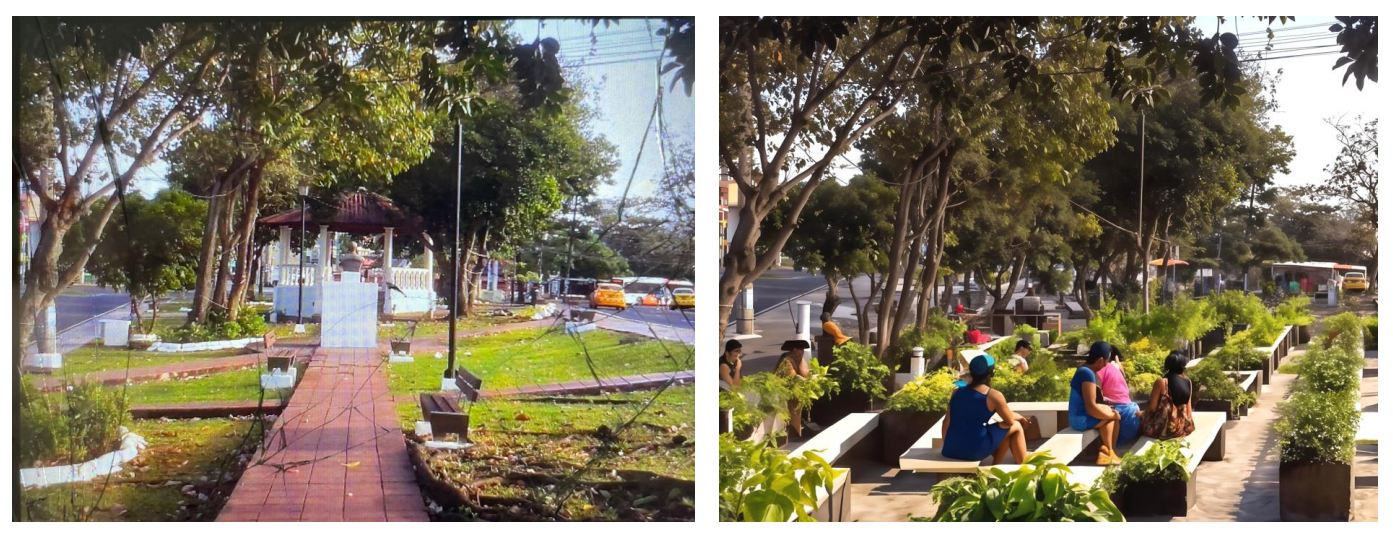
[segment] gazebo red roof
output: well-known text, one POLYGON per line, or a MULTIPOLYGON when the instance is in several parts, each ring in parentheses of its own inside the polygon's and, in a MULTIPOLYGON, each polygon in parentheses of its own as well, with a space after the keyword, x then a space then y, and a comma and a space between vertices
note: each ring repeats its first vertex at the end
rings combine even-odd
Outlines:
MULTIPOLYGON (((328 221, 324 221, 312 210, 308 211, 306 223, 314 226, 327 225, 330 231, 357 234, 374 234, 383 233, 386 227, 393 227, 395 233, 405 234, 418 232, 421 227, 419 217, 405 214, 388 199, 380 195, 360 189, 356 191, 344 193, 340 196, 337 211, 328 221)), ((269 227, 289 226, 298 227, 301 223, 301 212, 298 208, 258 219, 258 225, 269 227)))

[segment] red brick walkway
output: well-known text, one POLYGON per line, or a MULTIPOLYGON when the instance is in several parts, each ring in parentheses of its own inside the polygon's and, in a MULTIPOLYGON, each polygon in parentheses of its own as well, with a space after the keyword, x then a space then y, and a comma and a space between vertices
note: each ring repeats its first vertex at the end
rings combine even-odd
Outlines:
POLYGON ((428 521, 426 509, 413 472, 387 383, 380 354, 373 349, 318 349, 285 410, 243 476, 219 516, 218 521, 428 521))

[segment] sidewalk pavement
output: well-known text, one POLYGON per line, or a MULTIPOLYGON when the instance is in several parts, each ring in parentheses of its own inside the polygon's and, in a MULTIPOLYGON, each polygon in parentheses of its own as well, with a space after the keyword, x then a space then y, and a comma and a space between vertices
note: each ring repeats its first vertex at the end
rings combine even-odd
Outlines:
POLYGON ((669 326, 658 323, 646 323, 620 317, 616 315, 604 316, 597 315, 596 323, 600 328, 639 335, 647 337, 656 337, 663 340, 682 343, 689 346, 694 345, 695 337, 695 330, 690 327, 679 327, 669 326))

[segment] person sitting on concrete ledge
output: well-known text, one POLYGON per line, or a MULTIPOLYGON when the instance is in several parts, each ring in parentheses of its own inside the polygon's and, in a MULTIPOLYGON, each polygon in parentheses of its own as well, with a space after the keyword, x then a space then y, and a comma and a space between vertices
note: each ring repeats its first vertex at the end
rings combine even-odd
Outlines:
POLYGON ((983 354, 973 358, 970 364, 971 381, 952 393, 943 421, 944 425, 942 453, 944 457, 969 461, 978 461, 991 454, 993 465, 1001 464, 1008 449, 1017 465, 1022 463, 1027 456, 1023 417, 1011 411, 1003 393, 990 388, 990 382, 994 376, 995 360, 991 355, 983 354), (989 423, 993 414, 1002 417, 1000 423, 989 423))
MULTIPOLYGON (((805 351, 810 348, 810 344, 806 340, 796 339, 786 341, 781 348, 782 353, 774 369, 776 375, 786 378, 798 377, 809 378, 811 374, 805 351)), ((793 436, 801 439, 803 429, 805 425, 802 419, 803 407, 796 399, 788 401, 789 409, 789 424, 793 431, 793 436)), ((820 427, 810 421, 805 424, 813 433, 819 431, 820 427)))
POLYGON ((721 356, 719 368, 721 384, 721 389, 738 389, 741 384, 741 363, 742 343, 738 340, 732 339, 727 341, 724 352, 721 356))
POLYGON ((1025 373, 1029 370, 1028 358, 1032 351, 1032 347, 1029 341, 1023 339, 1017 341, 1013 357, 1008 361, 1018 373, 1025 373))
POLYGON ((1165 359, 1165 375, 1154 382, 1143 419, 1142 434, 1160 440, 1164 440, 1187 436, 1196 430, 1192 409, 1192 381, 1184 374, 1188 361, 1188 355, 1179 351, 1173 351, 1165 359))
POLYGON ((850 340, 851 338, 843 334, 840 329, 833 320, 830 312, 824 310, 820 317, 823 323, 822 328, 825 335, 833 338, 835 345, 841 345, 850 340))
POLYGON ((1084 367, 1079 367, 1071 380, 1071 387, 1068 408, 1069 426, 1075 430, 1083 431, 1095 428, 1099 431, 1102 443, 1097 460, 1098 465, 1113 465, 1121 462, 1115 451, 1122 414, 1104 401, 1100 393, 1100 382, 1097 373, 1109 364, 1108 358, 1111 354, 1111 346, 1105 342, 1099 341, 1092 345, 1086 358, 1084 367))

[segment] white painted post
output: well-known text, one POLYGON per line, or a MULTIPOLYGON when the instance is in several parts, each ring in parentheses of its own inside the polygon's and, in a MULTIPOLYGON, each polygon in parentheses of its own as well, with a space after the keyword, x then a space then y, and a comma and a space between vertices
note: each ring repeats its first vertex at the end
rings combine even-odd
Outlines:
MULTIPOLYGON (((393 227, 384 227, 384 259, 383 274, 384 284, 393 284, 393 227)), ((392 303, 393 291, 388 287, 384 294, 383 307, 383 313, 392 314, 392 303)))
POLYGON ((912 350, 912 354, 910 364, 910 371, 911 377, 917 379, 925 374, 926 364, 924 357, 924 347, 914 347, 912 350))
POLYGON ((810 309, 811 303, 807 301, 797 301, 797 307, 799 324, 798 325, 798 333, 796 339, 803 339, 811 344, 810 325, 810 309))
POLYGON ((279 226, 279 241, 278 245, 279 259, 279 265, 286 265, 290 264, 291 236, 291 229, 287 226, 279 226))
POLYGON ((312 314, 317 311, 322 315, 322 309, 325 301, 326 283, 332 280, 332 267, 331 263, 332 241, 332 234, 330 233, 327 225, 320 225, 320 249, 321 247, 319 270, 319 283, 317 287, 318 292, 315 306, 310 309, 312 314))
POLYGON ((1338 302, 1339 290, 1335 279, 1329 279, 1327 282, 1327 306, 1337 306, 1338 302))
POLYGON ((436 292, 435 294, 434 251, 430 246, 426 246, 424 251, 426 257, 427 291, 428 301, 427 306, 428 318, 434 318, 430 316, 434 313, 435 306, 436 292))

